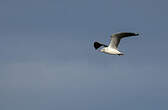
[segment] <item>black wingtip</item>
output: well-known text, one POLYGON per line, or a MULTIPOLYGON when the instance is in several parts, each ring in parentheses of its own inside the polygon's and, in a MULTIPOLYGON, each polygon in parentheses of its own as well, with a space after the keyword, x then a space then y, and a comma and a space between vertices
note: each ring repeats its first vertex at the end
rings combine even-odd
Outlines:
POLYGON ((135 36, 139 36, 139 33, 135 33, 135 36))
POLYGON ((94 47, 96 50, 101 46, 103 45, 98 42, 94 42, 94 47))

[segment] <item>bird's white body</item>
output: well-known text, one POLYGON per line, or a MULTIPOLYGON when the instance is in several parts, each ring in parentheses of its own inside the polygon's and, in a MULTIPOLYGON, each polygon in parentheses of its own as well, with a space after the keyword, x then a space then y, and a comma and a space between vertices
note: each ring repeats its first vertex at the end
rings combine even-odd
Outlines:
POLYGON ((124 54, 116 49, 109 47, 105 47, 100 50, 100 51, 107 54, 116 55, 124 55, 124 54))

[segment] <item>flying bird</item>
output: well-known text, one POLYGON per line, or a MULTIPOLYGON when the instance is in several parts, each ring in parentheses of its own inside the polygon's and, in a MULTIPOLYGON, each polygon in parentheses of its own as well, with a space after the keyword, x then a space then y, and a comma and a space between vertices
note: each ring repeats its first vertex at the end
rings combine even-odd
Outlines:
POLYGON ((121 32, 117 33, 111 35, 111 40, 109 46, 102 44, 98 42, 94 42, 94 47, 96 50, 100 47, 102 46, 105 47, 101 49, 100 52, 102 52, 107 54, 116 55, 120 55, 118 56, 123 55, 125 55, 123 53, 118 50, 118 46, 120 42, 121 39, 127 37, 136 36, 140 35, 138 33, 126 32, 121 32))

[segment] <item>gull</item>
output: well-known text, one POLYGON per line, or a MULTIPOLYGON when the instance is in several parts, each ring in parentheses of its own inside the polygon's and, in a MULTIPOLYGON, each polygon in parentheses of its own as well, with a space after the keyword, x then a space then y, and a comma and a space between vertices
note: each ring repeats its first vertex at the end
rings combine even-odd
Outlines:
POLYGON ((121 39, 124 38, 134 36, 138 36, 139 34, 138 33, 126 32, 120 32, 118 33, 112 34, 111 36, 111 40, 109 46, 102 44, 98 42, 94 42, 94 47, 96 50, 100 47, 102 46, 105 48, 103 48, 99 51, 107 54, 116 55, 120 55, 118 56, 123 55, 125 54, 123 53, 118 50, 118 46, 120 42, 121 39))

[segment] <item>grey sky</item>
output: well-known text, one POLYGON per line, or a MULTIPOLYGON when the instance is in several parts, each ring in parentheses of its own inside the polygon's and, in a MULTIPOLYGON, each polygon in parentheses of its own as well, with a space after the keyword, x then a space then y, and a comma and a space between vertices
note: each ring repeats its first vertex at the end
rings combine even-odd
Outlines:
POLYGON ((162 110, 167 110, 168 95, 167 64, 168 66, 167 58, 168 54, 167 49, 167 28, 168 24, 167 21, 168 17, 167 10, 167 6, 168 2, 164 0, 81 0, 1 0, 0 3, 0 62, 0 110, 76 110, 162 110), (111 34, 120 31, 139 32, 141 37, 134 37, 127 39, 123 39, 119 49, 125 53, 122 57, 106 55, 94 50, 92 42, 97 41, 108 44, 110 39, 111 34))

